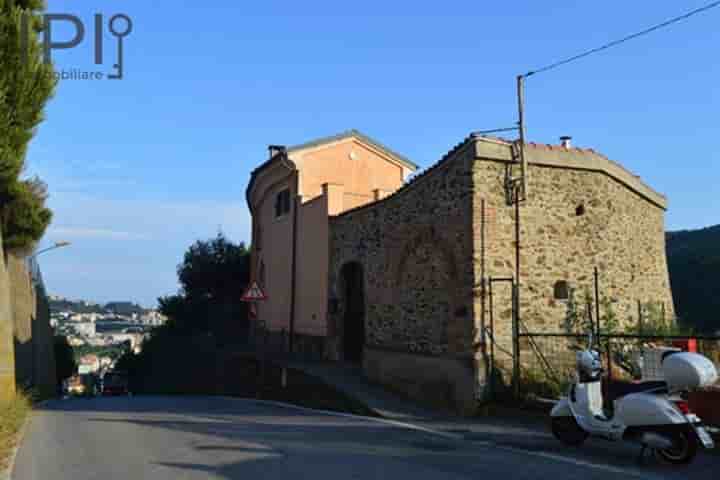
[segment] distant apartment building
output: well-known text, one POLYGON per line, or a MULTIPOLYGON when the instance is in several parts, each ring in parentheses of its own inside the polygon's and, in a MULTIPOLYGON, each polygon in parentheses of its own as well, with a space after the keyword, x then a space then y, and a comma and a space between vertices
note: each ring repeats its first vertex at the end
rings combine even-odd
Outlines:
POLYGON ((96 335, 96 322, 79 322, 72 325, 77 334, 86 337, 92 337, 96 335))
POLYGON ((72 313, 68 318, 69 321, 76 322, 96 322, 104 317, 100 314, 96 313, 72 313))
POLYGON ((142 344, 145 338, 145 334, 139 333, 113 333, 105 336, 112 339, 112 343, 121 343, 129 341, 131 348, 135 353, 140 353, 142 344))
POLYGON ((166 317, 156 310, 148 310, 142 314, 139 318, 139 322, 144 325, 151 326, 158 326, 162 325, 167 321, 166 317))
POLYGON ((85 340, 79 337, 71 335, 71 336, 67 336, 68 344, 73 347, 82 346, 86 344, 85 340))

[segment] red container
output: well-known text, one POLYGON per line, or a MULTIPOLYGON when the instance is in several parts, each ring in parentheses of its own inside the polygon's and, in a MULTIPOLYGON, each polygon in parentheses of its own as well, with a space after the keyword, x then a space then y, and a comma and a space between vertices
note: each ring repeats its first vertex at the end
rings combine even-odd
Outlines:
POLYGON ((690 392, 689 397, 689 403, 690 411, 698 415, 705 424, 720 427, 720 388, 718 389, 712 389, 690 392))
POLYGON ((693 338, 688 339, 680 340, 675 340, 671 343, 674 347, 679 348, 684 351, 697 353, 697 339, 693 338))

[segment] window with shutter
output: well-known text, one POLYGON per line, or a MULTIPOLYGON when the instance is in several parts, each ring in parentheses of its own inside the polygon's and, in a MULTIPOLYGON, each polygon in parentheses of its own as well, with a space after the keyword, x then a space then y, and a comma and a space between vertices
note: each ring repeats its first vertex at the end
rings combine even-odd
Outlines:
POLYGON ((280 217, 290 212, 290 193, 289 189, 285 189, 276 194, 275 201, 275 214, 276 218, 280 217))

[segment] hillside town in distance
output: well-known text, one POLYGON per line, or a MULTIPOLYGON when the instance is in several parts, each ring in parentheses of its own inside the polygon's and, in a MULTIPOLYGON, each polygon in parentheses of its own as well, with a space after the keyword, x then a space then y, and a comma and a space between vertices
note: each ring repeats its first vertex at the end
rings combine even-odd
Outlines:
POLYGON ((49 295, 51 315, 50 322, 56 334, 65 336, 75 353, 79 374, 98 374, 113 368, 116 360, 128 349, 136 353, 140 352, 143 341, 152 328, 165 324, 166 318, 155 309, 148 309, 127 301, 110 302, 104 305, 84 300, 72 300, 56 295, 49 295))

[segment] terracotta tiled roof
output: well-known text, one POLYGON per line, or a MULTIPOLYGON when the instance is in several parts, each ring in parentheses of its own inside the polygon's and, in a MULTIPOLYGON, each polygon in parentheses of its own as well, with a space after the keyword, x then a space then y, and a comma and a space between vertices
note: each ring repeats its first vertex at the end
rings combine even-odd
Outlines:
MULTIPOLYGON (((387 154, 406 167, 413 171, 417 170, 420 167, 406 157, 389 148, 380 142, 368 136, 356 129, 351 129, 332 136, 323 137, 304 143, 287 147, 287 152, 290 153, 309 148, 322 145, 349 138, 356 138, 383 151, 387 154)), ((246 200, 250 206, 249 194, 257 175, 262 171, 267 168, 278 158, 278 154, 275 155, 261 164, 252 171, 250 181, 246 189, 246 200)))
MULTIPOLYGON (((341 213, 337 216, 342 216, 356 212, 365 208, 369 208, 386 201, 412 187, 428 175, 441 167, 447 162, 454 157, 457 152, 465 147, 469 144, 479 140, 493 142, 508 146, 516 142, 496 136, 475 133, 471 133, 462 141, 457 144, 443 156, 440 160, 414 176, 399 189, 395 192, 380 200, 351 209, 341 213)), ((641 179, 638 175, 634 174, 622 165, 610 159, 603 154, 591 148, 585 148, 573 147, 567 148, 561 145, 556 145, 532 142, 525 143, 525 147, 536 150, 560 151, 569 153, 599 157, 615 165, 623 170, 636 179, 641 179)))

